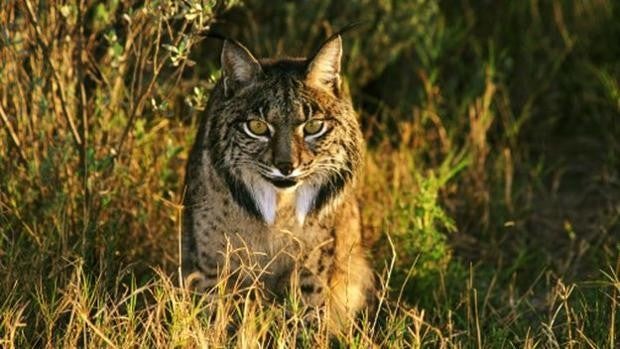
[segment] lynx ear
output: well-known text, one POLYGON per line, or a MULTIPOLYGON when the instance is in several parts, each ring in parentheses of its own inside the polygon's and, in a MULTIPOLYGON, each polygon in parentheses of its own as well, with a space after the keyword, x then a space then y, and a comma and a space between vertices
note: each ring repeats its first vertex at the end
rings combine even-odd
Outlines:
POLYGON ((229 96, 231 92, 235 90, 251 84, 255 81, 262 70, 260 64, 246 48, 240 44, 230 40, 224 40, 221 56, 221 63, 223 71, 223 79, 225 95, 229 96))
POLYGON ((309 60, 308 65, 306 79, 306 83, 315 87, 326 89, 333 93, 338 94, 340 89, 340 77, 342 50, 342 40, 340 35, 336 35, 323 44, 314 56, 309 60))

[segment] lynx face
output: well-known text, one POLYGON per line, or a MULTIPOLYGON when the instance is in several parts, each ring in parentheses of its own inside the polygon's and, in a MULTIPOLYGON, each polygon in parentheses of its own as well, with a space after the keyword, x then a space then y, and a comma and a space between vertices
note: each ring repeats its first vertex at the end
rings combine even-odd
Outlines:
POLYGON ((348 96, 342 94, 339 77, 341 50, 341 43, 339 38, 323 46, 312 60, 290 59, 256 61, 248 51, 238 44, 226 42, 222 53, 223 71, 223 99, 213 107, 214 119, 208 133, 212 162, 231 188, 234 199, 253 215, 269 224, 273 223, 276 213, 276 202, 278 194, 284 191, 295 192, 296 216, 299 223, 303 223, 307 214, 318 213, 337 197, 353 177, 353 173, 361 161, 362 142, 358 124, 348 96))

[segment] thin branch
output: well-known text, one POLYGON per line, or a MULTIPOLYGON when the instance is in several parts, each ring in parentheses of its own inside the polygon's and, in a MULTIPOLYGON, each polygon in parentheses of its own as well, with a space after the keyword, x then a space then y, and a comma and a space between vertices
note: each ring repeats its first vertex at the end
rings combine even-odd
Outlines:
MULTIPOLYGON (((146 88, 139 98, 135 107, 133 108, 128 121, 123 131, 115 151, 115 156, 119 159, 121 159, 121 155, 122 149, 130 130, 131 130, 137 114, 142 112, 143 106, 146 100, 150 95, 162 71, 171 55, 170 53, 166 54, 160 62, 158 62, 162 36, 161 31, 161 24, 160 22, 158 29, 157 37, 155 41, 155 51, 153 57, 154 74, 146 88)), ((188 25, 187 21, 180 30, 181 35, 179 35, 173 40, 175 47, 183 39, 185 31, 187 30, 188 25)), ((173 36, 172 31, 168 35, 173 36)), ((183 70, 184 65, 179 69, 183 70)))
POLYGON ((49 48, 43 37, 42 30, 39 24, 31 4, 29 0, 25 0, 28 16, 35 30, 37 42, 43 50, 43 55, 50 66, 54 80, 59 90, 59 97, 61 101, 61 108, 65 119, 69 125, 73 139, 78 150, 81 148, 82 140, 72 119, 67 109, 67 103, 65 98, 64 85, 61 83, 59 74, 54 63, 49 55, 49 48))
POLYGON ((132 127, 137 114, 142 111, 142 107, 148 96, 150 96, 152 90, 170 54, 167 54, 163 61, 158 65, 157 59, 159 54, 159 49, 161 41, 161 23, 159 23, 157 37, 155 43, 155 51, 153 59, 154 74, 149 84, 140 96, 136 105, 132 110, 129 118, 119 140, 118 145, 115 150, 115 154, 118 159, 121 159, 121 154, 124 143, 132 127))
POLYGON ((27 164, 27 160, 16 133, 8 119, 8 118, 2 105, 0 103, 0 116, 5 125, 8 132, 11 140, 16 148, 18 149, 18 153, 21 161, 26 165, 27 164))

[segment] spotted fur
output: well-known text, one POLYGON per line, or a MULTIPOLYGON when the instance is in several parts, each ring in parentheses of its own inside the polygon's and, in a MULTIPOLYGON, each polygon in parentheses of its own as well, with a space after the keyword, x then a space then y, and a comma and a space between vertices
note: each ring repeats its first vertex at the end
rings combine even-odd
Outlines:
POLYGON ((342 91, 340 79, 341 37, 336 36, 325 42, 313 57, 256 60, 248 50, 238 43, 225 41, 222 53, 223 74, 212 93, 187 164, 183 238, 183 273, 191 287, 200 291, 207 291, 223 280, 223 275, 232 273, 236 277, 227 279, 228 287, 247 286, 259 282, 266 296, 280 297, 290 292, 299 292, 306 305, 313 307, 328 308, 333 320, 341 324, 367 305, 367 297, 373 286, 373 276, 366 259, 361 237, 361 223, 355 187, 359 179, 364 153, 364 145, 357 118, 349 96, 342 91), (247 127, 249 119, 256 119, 268 124, 268 135, 252 134, 247 127), (315 134, 304 133, 304 126, 311 120, 322 120, 321 129, 315 134))

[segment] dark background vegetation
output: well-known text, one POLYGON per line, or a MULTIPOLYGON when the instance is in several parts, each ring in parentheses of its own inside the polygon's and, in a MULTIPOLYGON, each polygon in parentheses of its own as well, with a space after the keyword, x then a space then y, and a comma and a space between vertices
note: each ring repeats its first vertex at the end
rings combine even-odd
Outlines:
MULTIPOLYGON (((612 347, 617 346, 620 234, 620 6, 612 0, 452 1, 414 0, 174 2, 109 0, 101 2, 4 1, 0 7, 0 306, 0 344, 10 346, 96 343, 98 329, 114 340, 115 327, 95 310, 121 301, 128 290, 159 283, 177 270, 179 217, 185 160, 209 92, 219 73, 219 41, 203 37, 210 29, 238 39, 258 56, 309 55, 325 37, 355 21, 361 25, 344 35, 343 73, 368 140, 366 179, 361 189, 367 240, 373 242, 372 258, 386 285, 386 303, 397 304, 405 313, 395 317, 376 335, 392 346, 421 345, 468 347, 612 347), (71 301, 77 289, 84 294, 84 303, 71 301)), ((154 331, 147 343, 176 343, 171 328, 136 327, 135 333, 154 331)), ((114 343, 133 343, 126 336, 114 343)))

